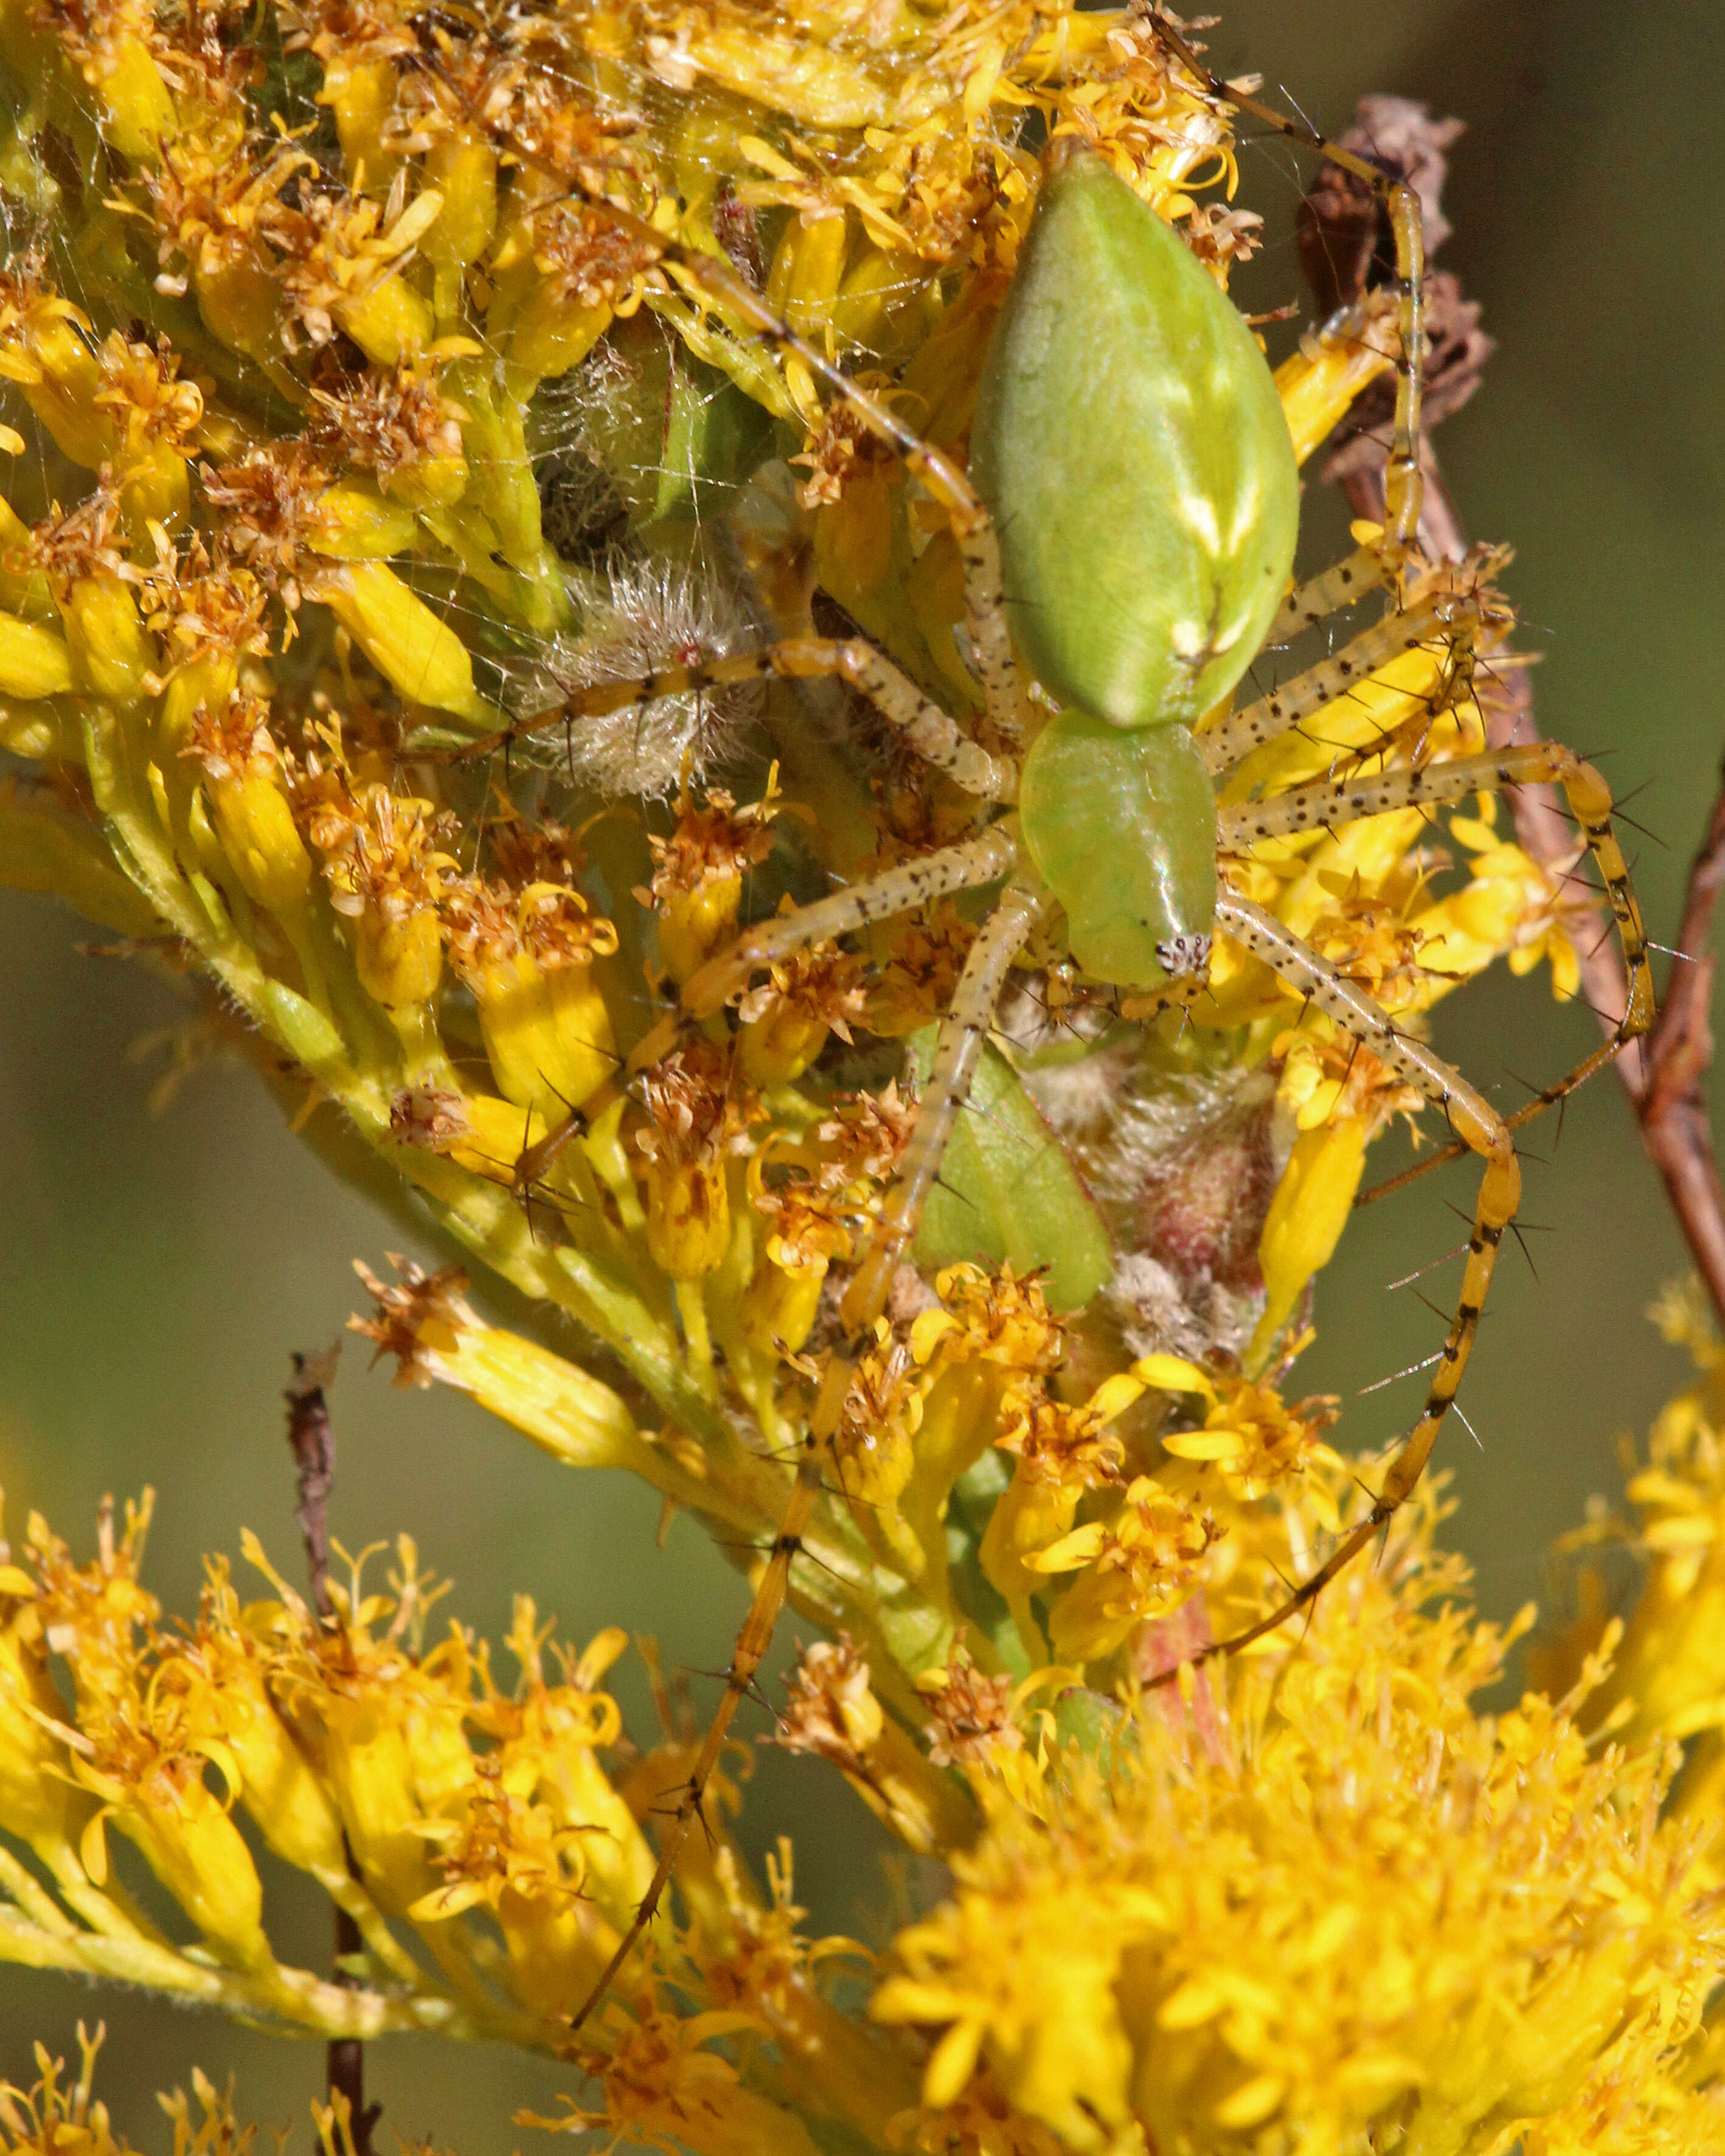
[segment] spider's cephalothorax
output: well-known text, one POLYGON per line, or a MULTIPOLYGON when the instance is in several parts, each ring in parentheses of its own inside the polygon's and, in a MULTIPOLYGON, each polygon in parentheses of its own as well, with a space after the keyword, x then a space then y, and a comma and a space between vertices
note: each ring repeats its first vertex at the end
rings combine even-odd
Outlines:
MULTIPOLYGON (((987 360, 966 470, 911 429, 726 271, 645 234, 664 258, 781 356, 793 355, 946 516, 963 569, 963 649, 981 713, 955 717, 873 641, 811 637, 583 690, 493 742, 660 697, 773 676, 839 678, 869 700, 912 750, 978 803, 971 833, 752 928, 685 980, 678 1004, 629 1058, 639 1072, 674 1050, 685 1028, 716 1025, 759 973, 957 891, 993 892, 943 1020, 897 1176, 840 1305, 841 1328, 857 1343, 872 1338, 972 1088, 1010 968, 1034 937, 1130 1017, 1192 1004, 1205 993, 1219 938, 1271 970, 1408 1090, 1435 1106, 1484 1167, 1461 1292, 1426 1402, 1367 1517, 1276 1609, 1204 1653, 1228 1652, 1283 1623, 1369 1544, 1416 1485, 1459 1383, 1521 1183, 1509 1122, 1342 970, 1235 887, 1255 845, 1532 781, 1562 787, 1599 870, 1629 964, 1633 994, 1615 1038, 1532 1105, 1556 1100, 1651 1020, 1651 989, 1640 923, 1599 774, 1555 742, 1428 760, 1425 736, 1343 749, 1326 774, 1274 791, 1276 747, 1412 653, 1439 653, 1433 712, 1466 688, 1483 606, 1462 580, 1417 574, 1423 243, 1414 190, 1218 81, 1160 24, 1166 46, 1211 96, 1327 153, 1378 192, 1396 242, 1399 371, 1382 527, 1337 566, 1290 591, 1299 492, 1290 431, 1264 356, 1219 285, 1181 240, 1102 159, 1057 138, 987 360), (1253 658, 1377 593, 1384 615, 1270 694, 1227 707, 1253 658)), ((656 1906, 735 1712, 765 1649, 856 1371, 856 1353, 830 1355, 803 1432, 796 1484, 653 1885, 593 1998, 601 1995, 656 1906)))

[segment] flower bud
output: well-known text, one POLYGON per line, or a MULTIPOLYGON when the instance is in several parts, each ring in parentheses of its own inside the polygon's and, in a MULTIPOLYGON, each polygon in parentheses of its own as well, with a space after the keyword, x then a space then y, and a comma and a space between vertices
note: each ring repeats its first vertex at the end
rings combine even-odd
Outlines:
POLYGON ((352 183, 372 192, 387 192, 401 160, 384 150, 381 133, 395 105, 398 74, 393 59, 383 57, 349 62, 335 57, 325 61, 322 87, 316 101, 332 108, 338 139, 352 183))
POLYGON ((644 1163, 648 1248, 655 1265, 672 1281, 691 1283, 716 1269, 726 1255, 730 1242, 730 1209, 724 1160, 718 1158, 680 1162, 649 1158, 644 1163))
POLYGON ((105 49, 100 61, 86 67, 85 76, 101 107, 105 136, 126 158, 136 164, 152 166, 159 161, 161 144, 177 139, 181 130, 172 99, 143 40, 136 35, 116 39, 105 49))
POLYGON ((95 355, 72 325, 74 311, 64 303, 32 311, 22 353, 7 355, 3 372, 18 382, 29 408, 64 454, 88 470, 97 470, 114 454, 113 428, 105 410, 95 400, 103 382, 95 355))
POLYGON ((813 1327, 828 1266, 827 1258, 818 1255, 791 1267, 774 1261, 770 1255, 762 1258, 743 1296, 740 1315, 741 1330, 747 1344, 762 1355, 795 1354, 802 1349, 813 1327))
POLYGON ((454 315, 459 303, 460 273, 480 257, 494 235, 496 222, 496 155, 489 145, 465 133, 457 133, 437 143, 424 158, 426 184, 438 189, 445 199, 442 215, 427 234, 423 250, 438 268, 439 315, 454 315), (444 305, 446 292, 454 305, 444 305))
POLYGON ((281 289, 259 256, 249 248, 234 248, 223 257, 208 260, 202 255, 193 259, 193 290, 203 324, 223 346, 263 364, 280 357, 281 289))
POLYGON ((824 338, 844 267, 848 240, 848 217, 843 213, 806 220, 793 217, 783 234, 769 273, 768 292, 769 304, 776 305, 801 336, 824 338))
POLYGON ((542 967, 529 951, 523 950, 475 968, 467 978, 476 1000, 487 1052, 501 1091, 520 1107, 534 1107, 550 1127, 589 1099, 615 1066, 614 1042, 608 1011, 592 981, 590 965, 580 963, 542 967))
POLYGON ((460 638, 381 562, 352 562, 318 588, 317 595, 405 699, 479 721, 493 715, 474 686, 470 657, 460 638))
POLYGON ((372 362, 391 367, 420 351, 433 338, 434 322, 430 304, 406 282, 398 267, 392 269, 362 292, 336 302, 330 310, 334 318, 372 362))
POLYGON ((660 954, 673 980, 680 987, 735 934, 742 892, 741 875, 721 873, 704 880, 691 890, 671 890, 660 899, 657 921, 660 954))
POLYGON ((118 469, 118 492, 123 521, 136 540, 147 540, 149 524, 159 524, 170 532, 183 531, 190 517, 189 470, 187 459, 166 444, 157 443, 141 455, 122 461, 118 469))
POLYGON ((1351 1212, 1363 1171, 1368 1124, 1366 1117, 1350 1116, 1301 1132, 1267 1213, 1259 1245, 1259 1260, 1269 1299, 1245 1359, 1249 1370, 1261 1358, 1292 1313, 1308 1282, 1332 1256, 1351 1212))
POLYGON ((443 961, 442 934, 438 916, 431 907, 416 907, 398 915, 387 906, 372 906, 360 915, 354 925, 354 954, 357 975, 367 994, 387 1009, 400 1009, 429 1002, 439 983, 443 961))
POLYGON ((146 682, 157 666, 157 649, 141 621, 134 598, 126 585, 110 575, 78 578, 61 603, 62 619, 72 659, 75 685, 108 701, 126 706, 138 703, 146 693, 146 682))
POLYGON ((773 997, 758 1019, 743 1025, 738 1036, 743 1068, 752 1082, 761 1088, 792 1082, 803 1075, 823 1050, 831 1029, 825 1021, 785 998, 773 997))
POLYGON ((374 489, 361 485, 331 486, 318 502, 319 526, 311 543, 319 553, 341 560, 380 560, 411 549, 419 535, 417 518, 409 506, 385 498, 374 489))
POLYGON ((242 775, 208 780, 218 835, 244 889, 254 902, 278 915, 295 911, 304 904, 311 883, 312 863, 294 822, 289 801, 272 771, 249 771, 242 775))
POLYGON ((74 684, 70 655, 64 641, 46 629, 9 614, 0 614, 0 694, 23 701, 33 701, 69 690, 74 684))
POLYGON ((511 367, 531 383, 565 373, 584 360, 613 321, 613 310, 605 303, 584 304, 567 298, 554 281, 536 280, 515 319, 508 346, 511 367))

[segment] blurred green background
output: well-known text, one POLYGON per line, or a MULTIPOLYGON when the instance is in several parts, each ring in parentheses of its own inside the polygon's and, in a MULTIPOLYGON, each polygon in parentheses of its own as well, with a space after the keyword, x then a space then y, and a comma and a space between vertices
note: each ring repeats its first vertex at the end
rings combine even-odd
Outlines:
MULTIPOLYGON (((1688 858, 1711 804, 1725 725, 1718 656, 1724 436, 1717 310, 1725 280, 1725 11, 1707 0, 1615 8, 1591 0, 1237 1, 1210 43, 1224 73, 1255 69, 1325 128, 1344 128, 1362 91, 1394 90, 1466 120, 1445 203, 1457 229, 1445 252, 1500 343, 1479 398, 1439 438, 1445 469, 1472 531, 1517 546, 1511 588, 1544 658, 1536 686, 1543 726, 1606 764, 1655 839, 1628 839, 1652 934, 1671 936, 1688 858)), ((54 905, 0 895, 0 1470, 15 1534, 33 1507, 86 1550, 99 1497, 154 1484, 160 1502, 147 1576, 172 1609, 193 1604, 203 1550, 235 1548, 242 1522, 297 1563, 280 1395, 290 1350, 326 1343, 357 1303, 349 1260, 402 1246, 401 1234, 331 1180, 244 1073, 204 1070, 153 1121, 133 1045, 179 1013, 171 989, 139 970, 73 951, 88 932, 54 905)), ((1604 1077, 1573 1106, 1551 1165, 1552 1129, 1530 1133, 1526 1211, 1538 1278, 1510 1250, 1462 1398, 1480 1444, 1454 1426, 1443 1442, 1486 1607, 1503 1614, 1548 1587, 1546 1547, 1594 1491, 1615 1493, 1619 1434, 1641 1428, 1683 1368, 1644 1322, 1644 1305, 1685 1257, 1615 1081, 1604 1077)), ((334 1525, 350 1548, 407 1527, 457 1589, 448 1607, 495 1635, 514 1589, 531 1589, 578 1640, 605 1621, 656 1633, 671 1664, 721 1665, 745 1600, 740 1582, 685 1522, 655 1551, 654 1501, 619 1478, 573 1479, 454 1397, 395 1392, 351 1349, 333 1399, 341 1445, 334 1525)), ((245 2116, 295 2123, 301 2149, 321 2054, 133 1999, 79 1992, 59 1979, 0 1971, 0 2079, 33 2080, 32 2037, 69 2053, 80 2015, 110 2024, 100 2090, 146 2147, 167 2140, 150 2092, 234 2066, 245 2116)), ((1440 1322, 1393 1281, 1454 1246, 1472 1182, 1460 1168, 1359 1218, 1321 1286, 1318 1342, 1298 1379, 1348 1394, 1431 1351, 1440 1322)), ((568 2076, 504 2056, 398 2040, 372 2047, 367 2070, 390 2128, 485 2156, 519 2145, 513 2106, 545 2107, 568 2076)), ((882 1900, 876 1838, 825 1773, 768 1753, 748 1808, 751 1845, 796 1834, 800 1891, 825 1926, 864 1929, 882 1900)), ((1554 1075, 1592 1043, 1586 1014, 1553 1008, 1544 977, 1481 983, 1441 1010, 1440 1044, 1506 1106, 1522 1097, 1510 1074, 1554 1075)), ((1291 224, 1307 162, 1271 142, 1248 150, 1242 197, 1271 223, 1253 304, 1302 297, 1291 224)), ((269 1878, 282 1951, 320 1964, 327 1953, 327 1912, 269 1878)), ((1412 1380, 1350 1405, 1340 1435, 1358 1447, 1387 1441, 1418 1403, 1412 1380)), ((648 1728, 636 1683, 624 1688, 637 1728, 648 1728)), ((1420 1285, 1441 1299, 1454 1268, 1420 1285)))

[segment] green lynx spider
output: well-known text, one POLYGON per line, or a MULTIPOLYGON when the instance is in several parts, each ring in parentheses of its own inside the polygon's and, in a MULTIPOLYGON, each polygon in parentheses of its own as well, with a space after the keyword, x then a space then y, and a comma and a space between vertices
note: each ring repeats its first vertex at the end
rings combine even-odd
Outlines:
MULTIPOLYGON (((1285 1623, 1370 1543, 1417 1485, 1461 1378, 1521 1184, 1511 1125, 1467 1082, 1275 918, 1219 882, 1216 859, 1269 838, 1530 782, 1561 785, 1600 874, 1632 984, 1616 1034, 1512 1121, 1560 1098, 1651 1024, 1654 1003, 1641 923, 1599 774, 1553 742, 1300 787, 1281 796, 1218 810, 1214 785, 1244 759, 1403 651, 1437 642, 1465 656, 1480 625, 1476 603, 1453 593, 1404 607, 1401 582, 1420 528, 1423 232, 1414 189, 1215 78, 1159 20, 1163 44, 1210 95, 1332 160, 1376 190, 1394 234, 1401 353, 1382 536, 1286 596, 1298 509, 1292 458, 1266 362, 1230 305, 1175 237, 1100 161, 1056 142, 1019 274, 992 349, 972 454, 976 481, 900 423, 721 266, 610 210, 679 285, 742 321, 763 346, 798 357, 947 511, 963 558, 968 647, 995 741, 1021 740, 1031 680, 1055 711, 1020 762, 987 750, 865 639, 796 639, 750 653, 587 688, 466 752, 665 696, 773 676, 842 678, 980 805, 977 834, 752 929, 685 983, 680 1008, 635 1050, 636 1070, 666 1053, 683 1024, 710 1019, 771 963, 959 891, 1002 886, 966 961, 896 1186, 841 1306, 850 1337, 867 1338, 917 1227, 1014 960, 1034 931, 1063 922, 1081 972, 1135 991, 1144 1010, 1183 1004, 1203 988, 1215 930, 1233 937, 1435 1106, 1483 1168, 1461 1289, 1426 1402, 1364 1520, 1268 1615, 1204 1653, 1228 1654, 1285 1623), (1260 646, 1284 642, 1378 588, 1390 596, 1386 617, 1285 686, 1194 735, 1191 722, 1227 696, 1260 646), (1109 423, 1087 448, 1080 416, 1103 378, 1109 423), (1013 598, 1003 596, 1003 533, 1013 598)), ((619 1974, 658 1906, 742 1700, 770 1642, 855 1366, 834 1356, 809 1420, 793 1486, 726 1673, 726 1689, 668 1826, 658 1867, 634 1922, 573 2023, 578 2028, 619 1974)), ((530 1184, 564 1134, 556 1131, 516 1167, 530 1184)))

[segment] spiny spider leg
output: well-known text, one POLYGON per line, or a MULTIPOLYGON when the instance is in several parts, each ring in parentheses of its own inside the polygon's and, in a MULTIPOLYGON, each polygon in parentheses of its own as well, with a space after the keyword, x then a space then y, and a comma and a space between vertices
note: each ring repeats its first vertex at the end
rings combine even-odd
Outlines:
POLYGON ((993 801, 1009 801, 1017 791, 1017 769, 1010 758, 990 755, 961 731, 951 716, 930 700, 886 656, 865 640, 808 638, 783 640, 754 651, 694 664, 660 668, 641 675, 574 688, 554 706, 456 749, 434 752, 434 761, 464 761, 492 753, 531 735, 562 729, 577 719, 605 716, 666 696, 777 678, 842 678, 857 689, 891 724, 900 730, 916 754, 966 791, 993 801))
POLYGON ((1281 688, 1222 720, 1198 735, 1198 745, 1206 768, 1214 777, 1223 776, 1261 746, 1284 735, 1321 708, 1337 701, 1379 667, 1438 637, 1469 652, 1478 629, 1481 612, 1476 599, 1462 595, 1440 592, 1404 611, 1392 613, 1281 688))
POLYGON ((947 513, 963 567, 967 635, 990 721, 1009 738, 1018 732, 1017 675, 1004 607, 999 542, 989 513, 968 475, 950 457, 922 439, 794 329, 727 265, 670 238, 607 199, 598 203, 619 231, 658 261, 670 279, 708 305, 742 321, 757 341, 779 354, 791 353, 881 441, 897 453, 907 471, 947 513))
POLYGON ((1286 644, 1336 613, 1352 607, 1370 591, 1383 587, 1384 577, 1379 556, 1373 547, 1364 547, 1290 592, 1268 627, 1263 645, 1267 649, 1286 644))
MULTIPOLYGON (((853 1340, 872 1327, 966 1096, 1010 960, 1052 903, 1036 876, 1014 866, 1019 849, 1009 824, 757 930, 690 983, 684 1008, 716 1010, 755 967, 824 935, 840 933, 929 896, 926 879, 935 863, 947 888, 1012 878, 972 948, 894 1194, 842 1307, 853 1340)), ((994 724, 1011 737, 1019 689, 1001 592, 998 543, 988 513, 967 475, 801 337, 722 264, 681 247, 607 203, 619 229, 635 239, 674 283, 780 355, 792 354, 902 459, 906 473, 947 510, 964 563, 968 644, 994 724)), ((1423 1048, 1399 1041, 1390 1022, 1267 916, 1224 898, 1218 918, 1296 981, 1317 1004, 1445 1106, 1488 1163, 1464 1298, 1434 1403, 1393 1466, 1377 1511, 1394 1510, 1418 1478, 1464 1359, 1502 1224, 1513 1213, 1518 1179, 1512 1146, 1494 1112, 1423 1048)), ((1403 354, 1382 538, 1296 593, 1277 614, 1271 633, 1289 637, 1377 582, 1397 594, 1419 526, 1422 490, 1418 459, 1424 250, 1418 196, 1307 129, 1230 90, 1197 64, 1177 34, 1158 21, 1158 33, 1214 95, 1332 156, 1379 191, 1394 231, 1400 285, 1398 325, 1403 354)), ((855 1351, 831 1357, 808 1423, 793 1486, 742 1629, 722 1702, 691 1775, 646 1897, 572 2025, 578 2028, 608 1989, 659 1906, 735 1714, 771 1638, 855 1371, 855 1351)), ((1450 599, 1386 629, 1385 658, 1439 634, 1471 646, 1478 613, 1467 599, 1450 599)), ((1353 1541, 1250 1637, 1282 1622, 1360 1548, 1376 1527, 1353 1541)), ((1327 671, 1329 696, 1378 665, 1355 642, 1340 658, 1357 672, 1327 671)), ((1202 984, 1197 979, 1145 998, 1146 1008, 1183 1001, 1202 984)), ((1247 752, 1256 740, 1230 736, 1219 768, 1247 752)), ((983 783, 976 792, 1010 800, 1011 787, 983 783)))
MULTIPOLYGON (((1645 931, 1624 856, 1613 829, 1611 791, 1597 770, 1562 744, 1544 742, 1485 752, 1420 770, 1399 770, 1374 778, 1301 788, 1270 799, 1221 810, 1218 839, 1224 850, 1240 850, 1254 841, 1336 824, 1408 806, 1463 798, 1471 793, 1526 783, 1561 785, 1599 872, 1620 942, 1630 981, 1629 1002, 1613 1033, 1569 1071, 1504 1120, 1506 1128, 1515 1132, 1566 1097, 1651 1026, 1655 1011, 1655 994, 1645 931)), ((1363 1194, 1358 1203, 1373 1202, 1471 1150, 1459 1140, 1363 1194)))
POLYGON ((752 974, 817 942, 832 940, 913 908, 921 907, 952 891, 983 887, 1009 874, 1018 863, 1018 850, 1009 831, 997 825, 972 839, 923 855, 783 915, 761 923, 692 976, 682 992, 685 1008, 698 1020, 711 1014, 746 983, 752 974))
MULTIPOLYGON (((702 1815, 704 1795, 723 1748, 731 1722, 755 1681, 756 1671, 769 1647, 788 1588, 790 1568, 822 1485, 820 1463, 829 1430, 818 1441, 812 1424, 797 1470, 795 1481, 726 1675, 726 1687, 688 1777, 685 1780, 650 1881, 624 1936, 569 2025, 571 2033, 578 2031, 608 1990, 658 1907, 693 1822, 702 1815)), ((832 1409, 832 1427, 836 1429, 843 1389, 832 1409)))
POLYGON ((1217 925, 1437 1106, 1484 1165, 1460 1297, 1440 1353, 1441 1358, 1421 1416, 1392 1459, 1367 1518, 1348 1533, 1325 1562, 1266 1615, 1244 1630, 1195 1651, 1194 1662, 1233 1653, 1273 1631, 1307 1605, 1369 1544, 1416 1487, 1466 1367, 1501 1243, 1518 1206, 1522 1180, 1512 1140, 1502 1118, 1461 1075, 1422 1043, 1403 1034, 1374 1001, 1343 979, 1332 966, 1266 911, 1224 891, 1218 901, 1217 925))

